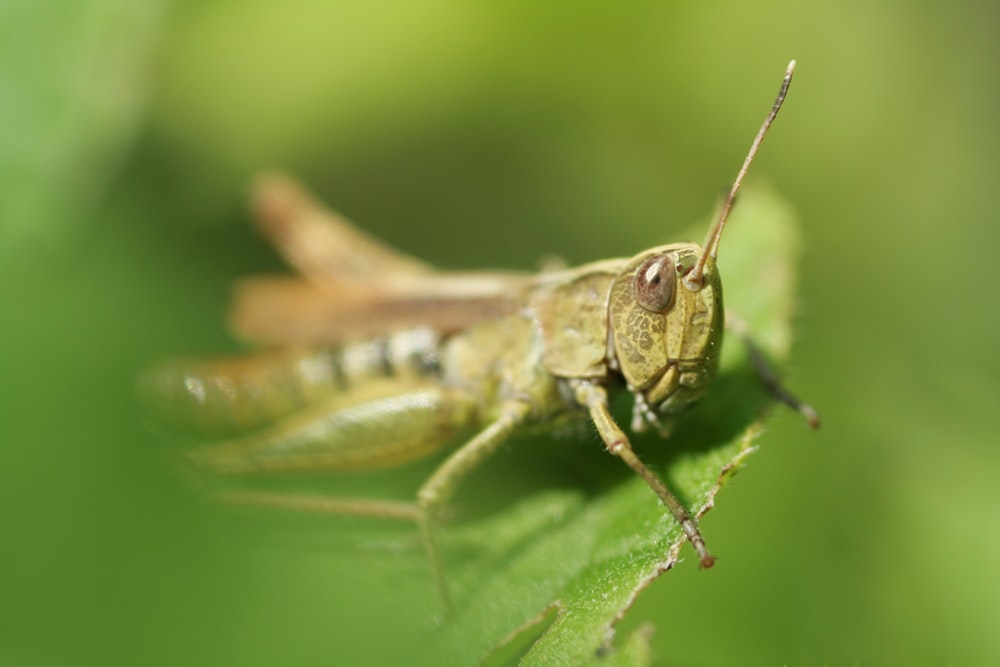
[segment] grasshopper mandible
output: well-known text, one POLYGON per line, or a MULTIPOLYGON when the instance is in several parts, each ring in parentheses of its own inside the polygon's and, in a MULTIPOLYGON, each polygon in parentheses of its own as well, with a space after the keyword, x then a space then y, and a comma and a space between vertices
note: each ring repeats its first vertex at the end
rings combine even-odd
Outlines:
MULTIPOLYGON (((785 97, 795 68, 791 61, 776 100, 754 140, 705 244, 679 243, 650 248, 629 259, 615 259, 540 274, 443 272, 378 242, 319 205, 291 181, 275 175, 262 177, 255 186, 255 213, 265 234, 302 277, 266 277, 243 280, 236 292, 230 323, 238 337, 266 347, 244 359, 168 363, 150 372, 143 385, 155 404, 192 426, 229 428, 238 434, 188 454, 197 466, 220 473, 330 469, 345 470, 394 464, 443 448, 464 432, 475 432, 426 479, 412 503, 247 493, 240 500, 284 507, 410 519, 417 523, 437 587, 448 605, 448 590, 436 546, 435 521, 465 475, 491 455, 518 428, 576 412, 587 413, 608 450, 644 479, 679 523, 705 569, 715 563, 692 515, 636 454, 609 410, 608 390, 622 386, 635 398, 631 426, 637 433, 686 408, 705 394, 716 372, 724 326, 721 286, 716 260, 721 235, 744 176, 785 97)), ((770 391, 817 424, 816 412, 784 391, 750 345, 752 358, 770 391)))

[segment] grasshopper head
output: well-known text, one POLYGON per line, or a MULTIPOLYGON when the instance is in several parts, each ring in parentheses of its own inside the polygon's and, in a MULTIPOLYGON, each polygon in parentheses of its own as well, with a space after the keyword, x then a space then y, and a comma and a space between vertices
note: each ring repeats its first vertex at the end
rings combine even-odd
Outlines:
POLYGON ((647 421, 655 421, 655 415, 677 412, 702 396, 716 373, 724 324, 721 284, 716 268, 718 247, 728 216, 747 171, 764 137, 782 105, 795 69, 795 60, 789 63, 776 100, 758 132, 725 200, 718 220, 709 232, 703 248, 691 243, 674 244, 651 249, 633 258, 613 283, 609 305, 610 335, 618 366, 637 400, 634 427, 642 426, 647 421))
POLYGON ((679 411, 702 396, 716 372, 724 323, 721 284, 713 259, 703 263, 701 280, 696 285, 686 279, 706 253, 695 243, 681 243, 650 249, 633 258, 614 281, 609 302, 609 317, 618 366, 632 392, 657 413, 671 413, 679 411))

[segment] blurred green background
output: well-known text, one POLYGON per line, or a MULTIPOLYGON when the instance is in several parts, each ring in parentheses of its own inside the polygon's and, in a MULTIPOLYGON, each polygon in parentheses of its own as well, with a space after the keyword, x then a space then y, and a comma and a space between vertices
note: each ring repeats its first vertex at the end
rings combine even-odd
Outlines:
POLYGON ((577 262, 634 253, 706 217, 736 170, 790 58, 799 60, 796 83, 750 180, 771 183, 801 214, 805 243, 798 328, 789 382, 823 411, 824 429, 810 434, 793 415, 777 415, 755 456, 704 523, 720 566, 702 574, 689 561, 643 593, 624 625, 653 620, 656 664, 995 664, 1000 658, 1000 554, 997 413, 1000 379, 996 248, 1000 239, 994 192, 1000 146, 1000 5, 977 2, 619 2, 168 2, 22 2, 0 4, 0 663, 13 665, 150 664, 352 664, 387 661, 420 636, 405 587, 376 582, 307 539, 259 535, 251 517, 242 522, 201 504, 143 424, 131 388, 137 370, 163 356, 233 349, 220 322, 229 286, 236 276, 281 266, 246 223, 244 189, 255 170, 288 168, 363 227, 440 266, 532 268, 546 252, 577 262))

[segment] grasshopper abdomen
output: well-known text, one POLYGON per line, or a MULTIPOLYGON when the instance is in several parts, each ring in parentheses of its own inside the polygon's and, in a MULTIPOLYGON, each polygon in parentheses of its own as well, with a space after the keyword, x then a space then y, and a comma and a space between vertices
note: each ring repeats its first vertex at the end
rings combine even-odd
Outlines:
POLYGON ((248 356, 207 360, 173 360, 151 369, 140 381, 140 390, 158 421, 208 436, 246 432, 277 421, 309 406, 382 378, 430 378, 440 375, 441 338, 433 329, 424 327, 341 344, 267 349, 248 356))

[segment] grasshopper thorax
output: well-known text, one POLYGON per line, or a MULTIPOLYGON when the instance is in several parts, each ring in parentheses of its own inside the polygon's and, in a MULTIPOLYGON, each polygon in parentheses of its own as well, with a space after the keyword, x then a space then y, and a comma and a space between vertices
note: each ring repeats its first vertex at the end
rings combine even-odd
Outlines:
POLYGON ((716 372, 724 322, 721 285, 714 261, 705 262, 701 285, 696 290, 685 284, 685 277, 698 263, 704 251, 694 243, 679 243, 650 249, 631 259, 613 282, 609 304, 610 335, 618 368, 633 393, 658 414, 677 412, 702 396, 716 372))

